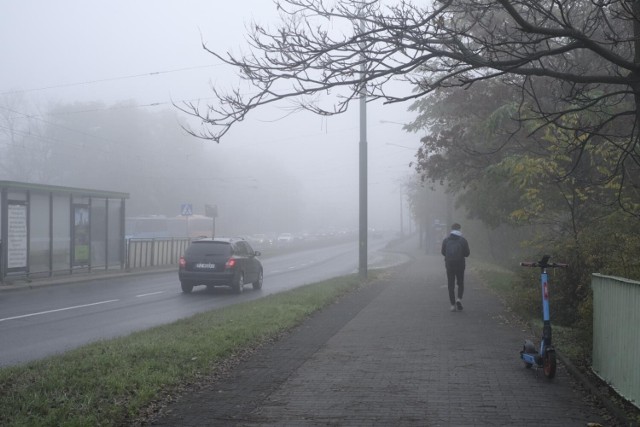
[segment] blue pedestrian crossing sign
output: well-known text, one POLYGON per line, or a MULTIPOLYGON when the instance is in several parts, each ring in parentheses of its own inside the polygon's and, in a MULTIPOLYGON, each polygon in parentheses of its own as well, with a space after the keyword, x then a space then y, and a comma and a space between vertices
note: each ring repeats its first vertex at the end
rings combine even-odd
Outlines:
POLYGON ((182 204, 181 207, 181 215, 184 216, 189 216, 193 215, 193 213, 192 204, 182 204))

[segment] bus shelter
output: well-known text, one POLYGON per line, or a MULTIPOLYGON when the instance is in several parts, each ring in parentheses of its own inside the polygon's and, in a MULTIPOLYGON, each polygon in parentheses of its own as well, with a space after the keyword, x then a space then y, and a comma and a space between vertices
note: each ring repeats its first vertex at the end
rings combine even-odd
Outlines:
POLYGON ((126 193, 6 181, 0 181, 0 281, 68 275, 78 272, 89 272, 96 270, 123 269, 125 265, 125 201, 130 196, 126 193))

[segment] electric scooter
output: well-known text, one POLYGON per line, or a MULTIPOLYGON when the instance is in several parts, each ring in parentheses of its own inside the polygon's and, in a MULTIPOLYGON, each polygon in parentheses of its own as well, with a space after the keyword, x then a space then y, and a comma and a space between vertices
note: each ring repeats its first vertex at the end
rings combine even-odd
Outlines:
POLYGON ((543 317, 543 333, 539 349, 536 348, 532 341, 525 339, 523 349, 520 353, 521 359, 524 361, 526 369, 535 366, 542 369, 544 374, 548 379, 552 379, 555 375, 556 371, 556 354, 552 342, 552 331, 550 319, 549 302, 548 275, 547 268, 566 268, 569 264, 553 263, 549 263, 550 256, 545 254, 539 262, 521 262, 520 265, 524 267, 537 267, 541 269, 541 279, 540 279, 542 295, 543 317))

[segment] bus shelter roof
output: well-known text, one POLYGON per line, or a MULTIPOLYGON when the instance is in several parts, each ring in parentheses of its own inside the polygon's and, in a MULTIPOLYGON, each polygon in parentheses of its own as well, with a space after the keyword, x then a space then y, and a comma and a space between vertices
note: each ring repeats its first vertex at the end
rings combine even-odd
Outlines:
POLYGON ((10 181, 0 181, 0 188, 4 188, 10 190, 19 190, 45 193, 66 194, 77 196, 109 198, 115 198, 124 199, 129 198, 129 193, 90 189, 39 184, 10 181))

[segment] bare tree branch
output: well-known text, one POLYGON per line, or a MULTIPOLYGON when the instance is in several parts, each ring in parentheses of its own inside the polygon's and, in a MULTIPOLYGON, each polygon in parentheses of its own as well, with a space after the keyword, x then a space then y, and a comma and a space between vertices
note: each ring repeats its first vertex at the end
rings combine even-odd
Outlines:
POLYGON ((250 92, 213 88, 215 102, 204 106, 192 102, 178 106, 184 112, 200 119, 203 126, 201 130, 189 130, 193 135, 218 142, 232 126, 241 121, 255 108, 288 100, 294 109, 302 109, 325 115, 341 114, 365 89, 368 102, 380 100, 386 103, 396 103, 420 98, 446 87, 467 87, 481 80, 498 79, 534 83, 532 87, 522 84, 522 90, 538 119, 562 125, 563 118, 579 111, 589 111, 591 121, 575 132, 592 133, 589 139, 610 142, 620 151, 620 173, 627 174, 622 181, 637 191, 637 180, 631 174, 640 172, 638 133, 640 88, 640 2, 623 0, 436 0, 429 6, 422 1, 402 0, 387 6, 376 0, 337 0, 330 4, 325 0, 276 0, 273 5, 281 12, 282 22, 274 31, 253 23, 250 28, 248 52, 238 55, 203 47, 221 61, 236 70, 238 76, 251 87, 250 92), (555 99, 537 99, 536 85, 552 85, 555 99), (322 94, 329 94, 329 106, 321 106, 322 94), (389 85, 394 80, 407 85, 389 85))

